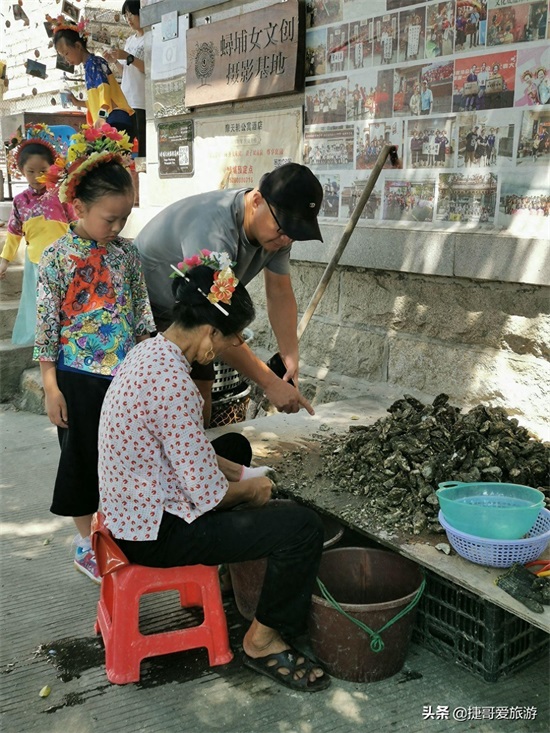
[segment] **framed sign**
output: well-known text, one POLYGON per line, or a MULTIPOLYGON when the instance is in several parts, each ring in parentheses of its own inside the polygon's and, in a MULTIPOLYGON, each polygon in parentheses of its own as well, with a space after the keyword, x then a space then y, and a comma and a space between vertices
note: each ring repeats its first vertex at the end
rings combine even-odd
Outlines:
POLYGON ((162 23, 156 23, 151 26, 152 40, 151 63, 151 87, 153 112, 155 118, 173 117, 188 113, 184 103, 186 80, 186 31, 189 27, 189 14, 177 16, 177 33, 175 37, 164 40, 162 23))
POLYGON ((200 118, 195 120, 195 158, 198 163, 194 181, 201 190, 210 190, 214 187, 225 188, 253 187, 258 183, 262 175, 288 162, 301 161, 301 152, 303 121, 303 109, 299 108, 265 112, 255 111, 245 114, 233 114, 227 117, 200 118))
POLYGON ((47 75, 46 72, 46 65, 33 59, 28 59, 25 63, 26 73, 33 76, 43 79, 45 79, 47 75))
POLYGON ((193 172, 193 120, 182 120, 181 121, 163 122, 159 123, 157 128, 158 142, 159 177, 164 178, 191 176, 193 172))
POLYGON ((304 4, 294 0, 289 0, 264 8, 187 30, 187 80, 185 102, 187 107, 194 107, 222 102, 288 93, 302 89, 304 81, 304 59, 303 48, 305 40, 304 4))
POLYGON ((67 16, 75 23, 79 21, 80 12, 79 8, 74 5, 66 0, 64 0, 62 6, 61 10, 62 14, 67 16))

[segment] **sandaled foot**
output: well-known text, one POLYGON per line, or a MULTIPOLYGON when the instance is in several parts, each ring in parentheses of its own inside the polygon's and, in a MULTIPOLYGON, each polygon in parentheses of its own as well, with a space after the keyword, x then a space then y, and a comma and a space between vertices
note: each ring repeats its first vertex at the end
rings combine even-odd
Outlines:
POLYGON ((305 634, 300 636, 284 638, 285 643, 296 652, 304 656, 312 662, 316 663, 316 667, 322 667, 322 666, 318 658, 315 654, 311 645, 308 635, 305 634))
POLYGON ((320 665, 307 658, 293 649, 287 649, 283 651, 256 658, 250 656, 245 652, 243 656, 243 661, 246 666, 259 673, 264 675, 286 687, 297 691, 312 692, 320 691, 328 688, 331 683, 331 678, 324 671, 321 677, 315 675, 315 670, 320 669, 320 665))

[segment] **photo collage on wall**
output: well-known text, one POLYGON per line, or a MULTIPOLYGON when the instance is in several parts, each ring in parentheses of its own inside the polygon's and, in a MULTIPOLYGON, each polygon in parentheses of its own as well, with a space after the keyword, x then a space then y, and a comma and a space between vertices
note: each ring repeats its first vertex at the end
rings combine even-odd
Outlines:
POLYGON ((320 216, 328 220, 348 220, 384 144, 397 144, 402 169, 392 169, 388 160, 361 218, 365 220, 418 222, 436 227, 464 224, 505 229, 531 236, 549 237, 550 213, 548 170, 550 162, 550 58, 548 0, 454 0, 421 2, 411 0, 306 0, 306 66, 304 160, 320 178, 326 196, 320 216))

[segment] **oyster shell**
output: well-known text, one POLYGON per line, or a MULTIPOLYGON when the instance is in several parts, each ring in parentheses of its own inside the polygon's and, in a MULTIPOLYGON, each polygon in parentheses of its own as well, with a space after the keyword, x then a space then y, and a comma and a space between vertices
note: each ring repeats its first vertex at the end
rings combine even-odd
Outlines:
POLYGON ((469 482, 482 481, 518 483, 541 488, 549 498, 550 492, 546 486, 550 461, 550 444, 537 440, 513 418, 509 418, 504 409, 477 405, 465 414, 449 403, 448 395, 441 393, 428 405, 407 394, 388 408, 388 415, 368 426, 353 424, 345 435, 323 435, 321 443, 321 482, 339 491, 346 491, 365 498, 364 516, 381 527, 418 533, 425 529, 441 533, 442 529, 437 521, 438 503, 435 492, 440 482, 450 480, 469 482))

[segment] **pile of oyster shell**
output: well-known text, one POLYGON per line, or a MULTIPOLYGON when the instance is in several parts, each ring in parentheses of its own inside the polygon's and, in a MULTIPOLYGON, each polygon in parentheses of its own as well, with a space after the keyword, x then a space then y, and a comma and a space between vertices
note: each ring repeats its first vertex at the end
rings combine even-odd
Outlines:
POLYGON ((465 414, 449 403, 447 394, 439 394, 429 406, 408 395, 394 402, 388 410, 390 414, 369 426, 353 425, 345 435, 323 436, 320 449, 323 484, 327 480, 334 489, 366 497, 361 513, 367 516, 372 513, 377 524, 388 529, 396 528, 418 534, 425 529, 438 532, 443 531, 437 521, 438 501, 435 492, 439 483, 444 481, 517 483, 544 490, 548 502, 550 495, 547 485, 550 462, 550 444, 537 440, 514 418, 509 418, 504 409, 478 405, 465 414))

